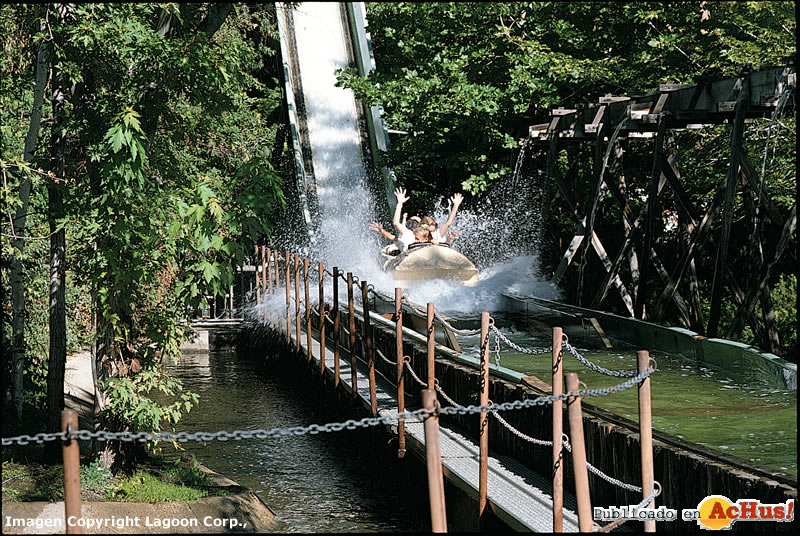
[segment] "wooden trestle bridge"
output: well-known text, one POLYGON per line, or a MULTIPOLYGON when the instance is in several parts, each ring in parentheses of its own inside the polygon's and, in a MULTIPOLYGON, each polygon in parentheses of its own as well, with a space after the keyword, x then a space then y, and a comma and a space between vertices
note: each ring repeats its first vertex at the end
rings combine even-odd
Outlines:
MULTIPOLYGON (((756 333, 766 330, 771 353, 780 353, 768 283, 771 272, 782 255, 793 250, 789 246, 796 227, 796 203, 784 217, 762 187, 762 172, 749 160, 744 142, 747 125, 757 118, 776 119, 794 110, 796 75, 793 55, 783 67, 759 69, 743 68, 736 77, 714 80, 708 79, 692 85, 662 84, 658 91, 600 98, 598 103, 550 110, 550 122, 530 126, 527 143, 539 148, 542 160, 536 166, 557 188, 555 195, 560 195, 577 221, 576 231, 553 274, 552 283, 558 284, 584 241, 577 304, 601 309, 613 285, 631 317, 658 323, 664 320, 668 307, 673 306, 690 330, 712 337, 718 336, 724 280, 729 288, 738 312, 725 338, 736 339, 745 325, 750 324, 756 333), (710 202, 701 207, 693 204, 683 185, 693 173, 683 176, 675 164, 678 147, 671 141, 676 130, 703 128, 721 124, 731 124, 728 169, 710 202), (754 267, 746 281, 737 281, 729 267, 729 248, 737 185, 741 184, 747 219, 758 226, 765 219, 781 232, 773 248, 765 252, 759 233, 752 229, 748 254, 754 267), (652 169, 645 201, 636 215, 631 207, 631 196, 645 197, 627 188, 622 166, 623 149, 618 142, 631 138, 652 138, 652 169), (587 206, 581 207, 568 180, 562 177, 556 164, 559 153, 564 148, 574 151, 588 144, 593 146, 591 192, 587 206), (605 248, 594 228, 595 217, 608 192, 622 211, 622 245, 616 253, 605 248), (671 188, 682 242, 675 262, 657 248, 657 238, 663 230, 662 213, 666 184, 671 188), (710 308, 707 319, 703 317, 694 262, 701 247, 716 252, 710 308), (590 249, 583 237, 591 236, 591 246, 602 263, 605 275, 592 297, 581 285, 590 249), (645 286, 659 285, 659 298, 645 309, 645 286), (721 211, 720 234, 709 232, 721 211), (756 318, 752 310, 759 299, 764 319, 756 318), (629 282, 621 280, 624 273, 629 273, 629 282), (626 261, 630 270, 621 270, 626 261)), ((554 201, 543 199, 543 211, 554 201)), ((573 167, 579 159, 570 159, 573 167)))
MULTIPOLYGON (((364 412, 374 417, 388 417, 392 424, 386 427, 397 439, 399 458, 410 452, 427 463, 432 530, 443 533, 448 527, 477 530, 489 511, 512 529, 527 531, 589 531, 600 526, 592 520, 587 457, 584 444, 580 395, 550 401, 551 445, 550 479, 544 478, 514 459, 490 450, 489 414, 518 435, 525 436, 492 410, 469 410, 468 402, 477 402, 481 407, 490 404, 490 397, 505 397, 498 388, 502 379, 490 377, 489 349, 490 313, 482 313, 480 361, 473 367, 458 366, 457 372, 441 359, 460 353, 437 341, 437 329, 454 329, 435 313, 434 304, 427 304, 424 329, 416 330, 407 327, 410 312, 399 288, 395 290, 394 310, 383 314, 372 306, 374 292, 368 283, 335 267, 328 271, 322 263, 310 266, 309 259, 261 246, 256 253, 262 264, 256 268, 256 298, 259 305, 257 322, 270 326, 287 348, 288 353, 307 363, 330 387, 360 402, 364 412), (467 413, 465 417, 443 422, 434 414, 421 423, 396 419, 403 411, 439 407, 438 393, 443 406, 461 408, 467 413), (472 499, 474 515, 465 520, 463 514, 448 519, 443 485, 445 479, 472 499), (575 496, 564 491, 564 401, 567 407, 575 496), (318 297, 310 295, 310 282, 314 278, 318 285, 318 297), (340 303, 340 284, 346 285, 347 303, 340 303), (325 281, 331 282, 332 292, 325 296, 325 281), (478 415, 478 422, 470 419, 470 414, 478 415), (461 429, 477 431, 466 435, 461 429), (355 299, 360 286, 360 300, 355 299)), ((639 487, 633 486, 641 494, 633 502, 653 505, 654 477, 649 375, 651 362, 647 351, 638 352, 640 414, 639 487)), ((566 375, 566 392, 579 392, 578 374, 562 372, 562 329, 554 327, 552 351, 553 375, 549 396, 558 398, 562 393, 566 375)), ((646 529, 653 530, 656 522, 646 522, 646 529)), ((615 529, 618 523, 601 530, 615 529)))

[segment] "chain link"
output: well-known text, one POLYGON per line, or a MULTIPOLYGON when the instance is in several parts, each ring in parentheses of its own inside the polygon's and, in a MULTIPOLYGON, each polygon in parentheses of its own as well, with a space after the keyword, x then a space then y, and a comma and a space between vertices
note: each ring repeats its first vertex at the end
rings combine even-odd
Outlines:
MULTIPOLYGON (((498 367, 500 366, 500 361, 501 349, 500 340, 497 334, 499 331, 498 332, 494 332, 495 334, 495 362, 498 367)), ((487 344, 489 344, 489 342, 487 339, 487 344)), ((488 340, 488 336, 487 334, 487 338, 488 340)))
POLYGON ((494 411, 490 413, 505 427, 515 435, 526 441, 539 445, 544 446, 552 446, 553 442, 551 441, 538 439, 527 435, 517 429, 511 425, 504 419, 500 415, 500 414, 494 411))
POLYGON ((34 436, 24 435, 2 439, 2 447, 15 444, 26 445, 31 441, 39 443, 58 439, 63 441, 67 438, 83 440, 97 439, 103 441, 118 440, 126 442, 169 441, 187 442, 196 441, 259 439, 279 438, 289 436, 296 436, 371 427, 381 424, 389 425, 399 420, 420 422, 426 417, 437 412, 433 410, 420 409, 413 411, 406 411, 399 414, 391 414, 357 420, 348 420, 344 422, 268 429, 208 432, 180 432, 176 433, 166 432, 117 432, 80 430, 69 434, 64 432, 49 434, 41 433, 34 436))
POLYGON ((440 386, 438 379, 434 379, 434 385, 435 389, 445 400, 453 406, 463 407, 454 400, 448 396, 440 386))
POLYGON ((550 354, 552 351, 552 346, 544 350, 535 350, 527 349, 518 345, 503 335, 497 327, 493 325, 492 329, 494 332, 496 337, 518 352, 530 355, 541 355, 550 354))
POLYGON ((426 387, 427 387, 427 383, 422 381, 417 375, 412 367, 410 362, 410 358, 408 356, 404 356, 404 362, 408 371, 409 371, 413 378, 417 381, 419 385, 426 387))
POLYGON ((563 347, 566 348, 569 353, 589 369, 602 374, 615 377, 631 377, 635 376, 639 373, 635 370, 623 371, 619 371, 607 369, 597 365, 588 360, 581 355, 574 346, 572 346, 567 340, 563 340, 563 347))

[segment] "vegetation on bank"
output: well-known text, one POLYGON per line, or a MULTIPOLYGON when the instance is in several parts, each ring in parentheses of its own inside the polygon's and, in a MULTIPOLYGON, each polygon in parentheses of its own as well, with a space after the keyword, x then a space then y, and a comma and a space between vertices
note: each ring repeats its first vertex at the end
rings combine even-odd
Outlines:
MULTIPOLYGON (((4 45, 0 63, 0 168, 4 206, 2 250, 4 406, 3 436, 24 432, 58 431, 67 352, 94 346, 103 430, 168 430, 198 399, 167 374, 161 362, 179 357, 179 347, 188 335, 176 319, 225 293, 248 253, 271 236, 273 216, 285 207, 281 173, 285 130, 273 4, 15 4, 0 6, 4 45), (168 395, 156 402, 155 391, 168 395)), ((136 460, 129 445, 110 442, 103 463, 131 472, 136 460)))
MULTIPOLYGON (((196 461, 187 461, 173 455, 173 459, 162 457, 151 457, 140 461, 139 466, 133 474, 113 473, 98 460, 83 460, 80 471, 81 489, 81 500, 87 502, 101 501, 118 502, 165 502, 197 500, 209 496, 227 496, 227 488, 212 486, 208 474, 200 470, 196 461)), ((19 462, 11 458, 3 460, 2 472, 3 476, 2 501, 18 501, 22 502, 37 501, 54 502, 64 500, 63 465, 46 465, 34 462, 19 462)))

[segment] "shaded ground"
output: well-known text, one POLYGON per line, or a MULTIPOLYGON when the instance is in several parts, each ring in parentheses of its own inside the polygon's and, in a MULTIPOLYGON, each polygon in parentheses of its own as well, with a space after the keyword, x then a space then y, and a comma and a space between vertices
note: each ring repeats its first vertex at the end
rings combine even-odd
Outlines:
MULTIPOLYGON (((212 533, 231 532, 270 532, 275 521, 273 512, 250 490, 200 465, 198 469, 207 475, 200 486, 210 495, 200 500, 168 502, 133 502, 103 501, 107 497, 104 484, 88 482, 86 473, 82 475, 81 529, 88 534, 212 533)), ((51 466, 34 463, 24 464, 4 462, 2 506, 3 516, 2 534, 47 534, 64 533, 66 528, 64 501, 51 502, 63 496, 63 472, 60 465, 51 466)), ((89 352, 83 352, 70 357, 67 362, 65 378, 65 402, 67 407, 78 411, 80 429, 92 429, 94 392, 89 352)), ((163 479, 171 478, 158 464, 147 466, 148 471, 163 479)), ((89 471, 89 481, 96 477, 95 472, 89 471)), ((85 449, 88 442, 81 442, 85 449)))

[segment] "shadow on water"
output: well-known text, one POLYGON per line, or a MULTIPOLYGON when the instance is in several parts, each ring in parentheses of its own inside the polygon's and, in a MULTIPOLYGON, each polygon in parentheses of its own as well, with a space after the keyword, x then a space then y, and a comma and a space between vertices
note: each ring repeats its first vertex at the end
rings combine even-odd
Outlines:
MULTIPOLYGON (((182 445, 202 463, 253 490, 277 514, 276 532, 402 532, 428 530, 427 487, 415 460, 395 460, 391 452, 392 447, 374 430, 346 431, 263 440, 192 442, 182 445)), ((316 382, 291 359, 267 357, 262 353, 213 350, 209 352, 187 353, 178 365, 170 367, 186 388, 200 395, 200 404, 179 423, 178 430, 205 431, 263 429, 341 422, 353 417, 341 409, 342 405, 333 403, 332 394, 321 392, 316 382)))

